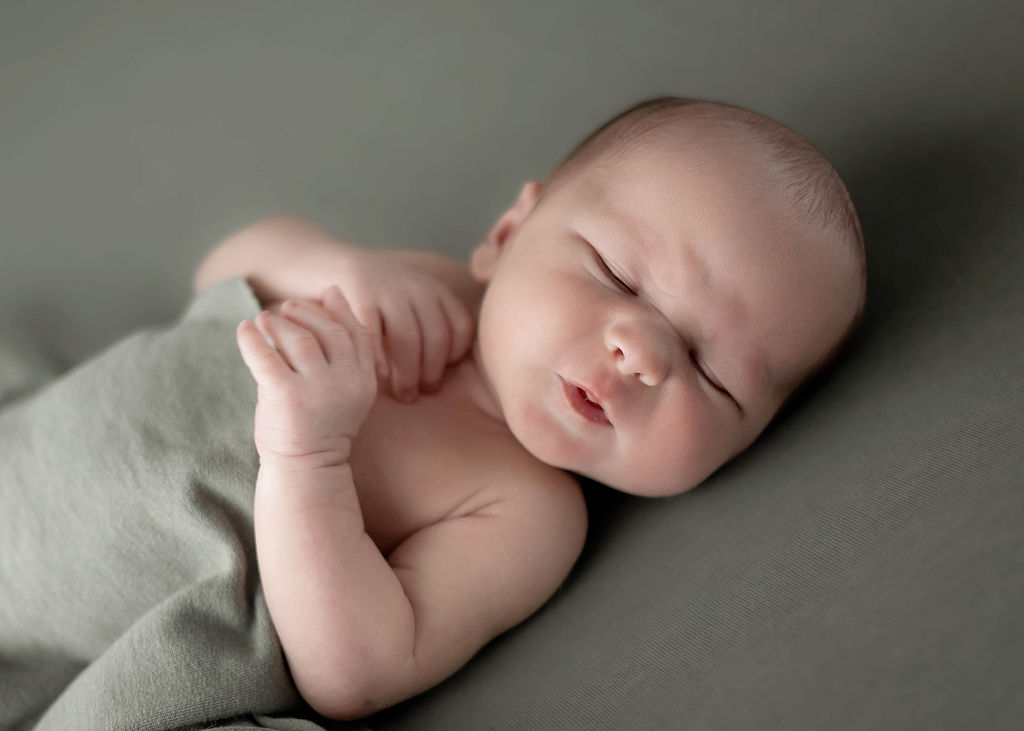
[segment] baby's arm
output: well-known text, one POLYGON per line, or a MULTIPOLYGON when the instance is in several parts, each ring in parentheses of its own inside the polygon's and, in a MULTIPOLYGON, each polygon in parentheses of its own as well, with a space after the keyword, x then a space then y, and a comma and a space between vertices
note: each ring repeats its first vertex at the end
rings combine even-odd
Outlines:
POLYGON ((313 708, 326 716, 343 719, 362 717, 427 689, 454 672, 491 638, 521 621, 546 601, 565 577, 581 548, 586 523, 578 491, 547 478, 480 495, 479 501, 411 535, 385 559, 365 530, 348 459, 349 448, 373 398, 375 384, 369 339, 336 289, 324 296, 324 307, 285 301, 280 314, 265 313, 238 326, 239 347, 260 388, 255 425, 260 467, 255 500, 257 552, 265 596, 296 685, 313 708), (270 336, 279 347, 270 347, 263 336, 270 336))
POLYGON ((414 400, 419 389, 431 390, 439 384, 446 366, 459 361, 470 349, 474 332, 474 313, 482 290, 472 279, 465 263, 434 252, 368 249, 335 238, 311 222, 296 217, 280 216, 262 220, 235 234, 214 248, 200 265, 193 280, 196 291, 201 291, 216 283, 237 276, 244 276, 265 308, 275 309, 286 298, 317 298, 331 285, 338 285, 373 341, 378 375, 399 399, 414 400))
POLYGON ((333 236, 312 222, 297 216, 280 215, 261 220, 231 235, 208 253, 196 271, 193 282, 195 291, 200 292, 219 282, 238 276, 245 277, 265 307, 290 298, 317 298, 348 269, 353 251, 371 251, 393 264, 407 266, 437 278, 470 309, 474 308, 481 293, 481 285, 472 279, 465 261, 434 252, 393 249, 369 250, 333 236))

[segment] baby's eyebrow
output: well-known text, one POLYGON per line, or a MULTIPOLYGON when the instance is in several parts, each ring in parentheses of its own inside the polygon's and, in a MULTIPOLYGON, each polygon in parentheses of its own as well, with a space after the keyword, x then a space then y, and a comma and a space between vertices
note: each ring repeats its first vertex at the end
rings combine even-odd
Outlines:
MULTIPOLYGON (((667 236, 641 218, 624 208, 610 204, 605 207, 607 212, 606 221, 614 230, 616 236, 637 246, 647 274, 654 284, 658 284, 657 277, 658 273, 685 269, 711 294, 715 294, 714 278, 708 262, 682 240, 669 240, 667 236), (655 252, 663 252, 672 255, 668 261, 657 261, 657 257, 651 256, 655 252)), ((664 290, 671 291, 671 287, 664 290)))
POLYGON ((624 240, 637 243, 645 253, 649 253, 651 244, 665 244, 662 235, 651 226, 625 209, 609 205, 607 209, 607 220, 624 240))

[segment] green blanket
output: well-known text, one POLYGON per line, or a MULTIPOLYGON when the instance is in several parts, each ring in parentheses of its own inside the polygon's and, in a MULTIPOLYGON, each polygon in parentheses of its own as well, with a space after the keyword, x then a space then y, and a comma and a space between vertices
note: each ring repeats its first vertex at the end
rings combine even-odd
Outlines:
MULTIPOLYGON (((258 463, 251 436, 255 386, 236 349, 234 332, 237 322, 258 312, 258 304, 243 280, 232 280, 199 295, 173 327, 135 334, 31 394, 10 400, 0 413, 0 729, 171 729, 192 727, 318 729, 318 723, 293 716, 300 699, 291 681, 261 592, 255 554, 251 505, 258 463)), ((14 359, 8 349, 4 363, 9 378, 14 359)))

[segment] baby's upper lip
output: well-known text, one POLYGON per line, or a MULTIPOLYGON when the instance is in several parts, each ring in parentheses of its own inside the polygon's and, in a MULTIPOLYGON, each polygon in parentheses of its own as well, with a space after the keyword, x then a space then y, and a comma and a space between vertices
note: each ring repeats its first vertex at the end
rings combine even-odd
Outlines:
POLYGON ((603 408, 603 405, 601 404, 602 398, 596 394, 595 390, 584 385, 578 384, 578 387, 583 390, 589 400, 595 403, 603 408))

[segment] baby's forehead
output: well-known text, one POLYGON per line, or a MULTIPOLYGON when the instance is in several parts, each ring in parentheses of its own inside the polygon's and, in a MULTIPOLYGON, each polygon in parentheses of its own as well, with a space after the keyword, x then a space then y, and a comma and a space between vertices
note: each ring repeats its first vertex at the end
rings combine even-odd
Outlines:
MULTIPOLYGON (((686 138, 660 133, 640 135, 608 150, 594 159, 580 171, 580 177, 590 186, 614 191, 613 195, 619 195, 618 189, 630 185, 646 185, 693 196, 696 185, 703 194, 720 198, 731 192, 745 192, 771 204, 772 210, 781 211, 787 209, 787 190, 769 151, 740 135, 711 131, 698 137, 686 138)), ((681 205, 669 196, 662 199, 664 206, 670 210, 681 205)))
POLYGON ((776 227, 793 217, 785 186, 772 174, 767 158, 739 142, 725 139, 703 145, 683 145, 674 140, 650 139, 630 147, 617 150, 594 160, 578 173, 578 187, 584 204, 598 214, 609 212, 634 219, 637 227, 669 228, 694 226, 713 207, 733 218, 770 218, 776 227))

